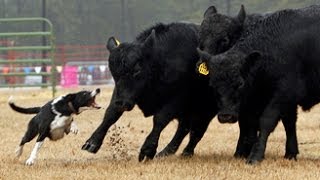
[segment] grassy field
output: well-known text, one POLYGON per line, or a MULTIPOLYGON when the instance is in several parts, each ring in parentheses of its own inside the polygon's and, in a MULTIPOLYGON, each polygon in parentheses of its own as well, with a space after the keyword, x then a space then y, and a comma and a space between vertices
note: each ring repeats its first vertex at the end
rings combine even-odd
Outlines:
MULTIPOLYGON (((28 122, 32 116, 20 114, 11 110, 7 104, 8 97, 13 94, 15 102, 19 105, 27 107, 32 106, 40 106, 52 98, 49 90, 1 90, 0 105, 1 112, 0 117, 0 179, 111 179, 220 179, 320 179, 320 106, 314 108, 308 113, 300 111, 297 126, 300 153, 297 161, 290 161, 283 159, 285 146, 285 133, 281 122, 270 137, 267 148, 265 161, 256 166, 246 165, 244 160, 233 158, 239 131, 237 124, 231 125, 219 124, 215 118, 210 125, 205 135, 196 148, 195 155, 191 158, 183 158, 179 156, 188 139, 187 137, 176 155, 139 164, 137 159, 140 148, 152 126, 152 118, 144 118, 138 107, 124 114, 118 122, 109 131, 100 150, 97 154, 91 154, 86 151, 82 151, 81 147, 102 120, 105 109, 84 112, 74 118, 80 129, 79 135, 70 134, 58 142, 50 142, 47 138, 34 165, 30 167, 23 165, 34 145, 35 140, 27 144, 21 157, 17 159, 14 152, 20 141, 26 129, 28 122)), ((178 123, 174 121, 162 132, 158 149, 159 151, 170 141, 178 123)), ((97 99, 98 103, 104 107, 108 105, 112 91, 112 87, 102 87, 102 93, 97 99)), ((59 90, 58 95, 74 92, 83 88, 75 89, 59 90)))

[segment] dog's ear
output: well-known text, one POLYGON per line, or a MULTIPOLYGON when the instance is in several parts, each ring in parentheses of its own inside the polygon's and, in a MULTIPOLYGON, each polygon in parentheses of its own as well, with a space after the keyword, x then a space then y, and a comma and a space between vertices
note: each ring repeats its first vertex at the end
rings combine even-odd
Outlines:
POLYGON ((64 99, 68 102, 73 101, 75 97, 75 94, 69 94, 67 95, 66 95, 64 99))

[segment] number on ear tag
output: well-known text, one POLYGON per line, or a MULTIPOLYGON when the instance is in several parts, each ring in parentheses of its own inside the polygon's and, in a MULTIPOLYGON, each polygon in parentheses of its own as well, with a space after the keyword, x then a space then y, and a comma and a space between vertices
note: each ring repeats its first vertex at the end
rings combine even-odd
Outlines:
POLYGON ((204 62, 200 64, 198 68, 199 73, 204 75, 208 75, 209 73, 209 71, 205 62, 204 62))

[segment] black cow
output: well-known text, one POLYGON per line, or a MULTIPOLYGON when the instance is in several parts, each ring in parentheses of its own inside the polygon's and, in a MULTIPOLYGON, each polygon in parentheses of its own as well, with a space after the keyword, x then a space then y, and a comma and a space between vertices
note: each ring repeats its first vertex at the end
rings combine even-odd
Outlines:
MULTIPOLYGON (((240 38, 245 32, 249 31, 252 26, 260 20, 266 17, 269 14, 252 14, 246 15, 245 7, 242 4, 237 16, 233 17, 217 13, 215 6, 211 6, 206 10, 204 14, 204 18, 201 24, 199 34, 199 48, 213 55, 215 55, 224 52, 232 47, 240 38)), ((235 157, 248 157, 249 154, 253 145, 257 139, 256 133, 251 133, 249 137, 245 136, 241 132, 238 142, 236 150, 234 154, 235 157)), ((289 143, 287 140, 287 145, 285 158, 292 159, 296 159, 296 154, 298 153, 297 146, 293 145, 288 145, 289 143)), ((233 121, 228 121, 228 123, 236 123, 235 119, 229 119, 233 121)), ((200 65, 202 62, 201 60, 196 64, 200 65)), ((219 121, 224 123, 227 121, 219 121)), ((296 145, 297 143, 291 143, 296 145)))
POLYGON ((246 15, 245 7, 242 4, 237 16, 233 17, 218 13, 217 9, 213 6, 211 6, 206 10, 204 14, 204 18, 201 24, 199 32, 199 48, 213 55, 218 54, 224 52, 232 47, 239 39, 243 33, 247 31, 250 26, 266 16, 261 14, 252 14, 246 15))
POLYGON ((291 156, 298 154, 298 148, 296 142, 296 135, 295 126, 297 115, 297 105, 301 105, 304 110, 308 110, 320 101, 320 58, 320 37, 319 33, 320 27, 320 6, 311 6, 306 8, 291 10, 284 10, 271 14, 250 27, 250 31, 242 35, 237 43, 229 50, 224 53, 212 57, 208 53, 198 50, 202 58, 208 64, 210 79, 210 85, 218 91, 220 111, 217 118, 221 121, 230 121, 239 119, 240 129, 240 134, 249 137, 255 134, 259 129, 258 140, 254 145, 248 158, 247 163, 251 164, 261 161, 264 157, 267 139, 269 135, 274 129, 279 119, 282 119, 287 135, 287 152, 291 156), (288 149, 292 150, 296 149, 296 152, 288 152, 288 149))
POLYGON ((208 80, 201 78, 194 70, 195 65, 199 58, 196 48, 198 44, 198 26, 192 24, 176 23, 166 25, 161 23, 146 30, 139 35, 134 42, 117 45, 116 41, 112 36, 108 41, 107 48, 110 52, 109 62, 110 70, 115 81, 115 86, 111 101, 105 113, 103 121, 83 146, 82 149, 95 153, 98 151, 109 128, 113 124, 120 118, 123 112, 132 110, 135 104, 141 109, 145 117, 153 116, 153 129, 146 139, 141 149, 139 156, 139 161, 143 161, 145 157, 151 159, 155 156, 159 137, 161 132, 171 120, 176 119, 179 121, 178 129, 174 137, 168 146, 162 151, 160 155, 166 155, 176 152, 184 137, 190 132, 190 139, 189 143, 184 150, 183 154, 188 155, 192 154, 196 145, 202 137, 210 121, 215 115, 217 111, 216 105, 213 103, 208 106, 204 99, 208 102, 215 102, 213 94, 211 89, 208 85, 208 80), (190 128, 190 122, 192 122, 192 126, 190 128))

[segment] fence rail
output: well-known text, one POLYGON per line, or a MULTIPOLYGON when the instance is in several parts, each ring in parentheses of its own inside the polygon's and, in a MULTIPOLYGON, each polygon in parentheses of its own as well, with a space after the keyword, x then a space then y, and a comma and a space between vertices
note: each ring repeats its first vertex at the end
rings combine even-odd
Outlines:
MULTIPOLYGON (((0 84, 4 84, 0 87, 23 87, 23 82, 27 83, 28 86, 33 87, 38 85, 41 86, 48 86, 48 83, 41 83, 41 77, 46 79, 50 77, 50 73, 54 70, 55 74, 54 82, 63 87, 73 87, 79 85, 84 85, 105 84, 114 83, 108 66, 108 52, 104 44, 88 45, 76 45, 72 44, 62 45, 54 45, 51 34, 52 30, 50 29, 44 32, 37 30, 33 32, 27 32, 23 30, 25 32, 4 32, 0 38, 0 71, 2 71, 2 77, 0 74, 0 84), (50 44, 43 46, 39 46, 34 42, 29 40, 36 37, 39 41, 39 37, 49 38, 50 44), (21 41, 25 36, 30 37, 27 41, 21 41), (14 39, 16 43, 12 44, 12 39, 14 39), (32 44, 34 46, 28 46, 28 44, 32 44)), ((35 21, 37 19, 31 19, 35 21)))
MULTIPOLYGON (((7 60, 0 60, 0 65, 7 65, 9 64, 11 68, 15 66, 22 66, 25 64, 31 63, 42 64, 44 67, 46 63, 51 65, 50 72, 38 72, 34 73, 18 72, 10 72, 6 69, 5 73, 1 73, 0 76, 4 77, 7 80, 13 82, 12 79, 7 79, 13 77, 18 78, 21 76, 35 76, 42 77, 42 83, 31 84, 27 83, 5 83, 0 85, 0 87, 36 87, 38 86, 43 87, 52 86, 52 96, 55 97, 56 87, 56 69, 54 59, 54 48, 53 25, 48 19, 40 17, 34 17, 30 18, 0 18, 0 24, 18 24, 22 22, 33 23, 37 23, 41 22, 46 24, 48 27, 48 31, 19 32, 0 32, 0 38, 21 37, 44 37, 48 39, 49 45, 25 46, 14 46, 9 44, 5 47, 0 47, 0 52, 7 52, 8 56, 7 60), (40 57, 32 59, 15 59, 13 53, 13 52, 17 51, 45 51, 49 52, 49 56, 45 57, 40 57), (51 77, 50 83, 47 83, 47 76, 51 77), (10 53, 12 57, 10 57, 10 53)), ((23 27, 20 28, 23 29, 23 27)))

